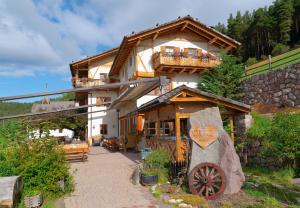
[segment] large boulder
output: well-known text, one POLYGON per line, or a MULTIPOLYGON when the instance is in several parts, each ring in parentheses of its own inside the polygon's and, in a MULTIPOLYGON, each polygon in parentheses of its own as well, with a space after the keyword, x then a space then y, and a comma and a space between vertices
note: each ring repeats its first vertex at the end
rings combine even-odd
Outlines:
POLYGON ((18 199, 19 201, 20 194, 22 190, 22 178, 19 176, 13 176, 11 177, 0 177, 0 208, 12 208, 16 206, 18 199))
POLYGON ((190 136, 193 140, 192 145, 192 152, 189 170, 190 173, 194 167, 202 163, 208 162, 213 163, 221 167, 225 174, 226 178, 226 184, 224 194, 233 194, 238 192, 245 181, 245 177, 241 165, 240 160, 235 150, 233 143, 231 139, 223 127, 222 121, 218 107, 210 107, 191 114, 190 119, 190 124, 191 128, 190 132, 190 136))

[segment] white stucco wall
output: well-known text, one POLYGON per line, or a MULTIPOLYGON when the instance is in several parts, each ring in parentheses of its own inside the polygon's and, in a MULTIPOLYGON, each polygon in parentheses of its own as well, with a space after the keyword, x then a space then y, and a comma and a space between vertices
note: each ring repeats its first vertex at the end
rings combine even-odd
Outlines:
MULTIPOLYGON (((108 138, 110 137, 114 137, 118 136, 118 114, 115 110, 111 110, 107 111, 107 107, 105 106, 95 106, 93 107, 89 107, 88 111, 93 112, 103 110, 103 112, 99 112, 93 113, 88 114, 88 136, 89 138, 93 136, 99 136, 100 134, 100 125, 103 124, 107 124, 108 129, 107 135, 103 135, 108 138)), ((93 92, 89 94, 88 99, 88 104, 96 104, 96 101, 97 97, 111 97, 113 101, 117 96, 117 92, 107 91, 99 91, 97 92, 93 92)))
POLYGON ((175 34, 171 36, 159 37, 153 41, 151 40, 145 40, 141 42, 139 46, 138 45, 136 49, 137 53, 137 69, 138 71, 147 72, 151 72, 153 71, 152 66, 152 57, 153 53, 158 52, 160 51, 160 47, 163 46, 167 46, 178 47, 182 50, 185 48, 191 48, 202 49, 204 53, 209 52, 217 56, 219 56, 220 49, 218 47, 211 45, 209 45, 207 41, 202 39, 198 36, 187 34, 183 32, 181 33, 175 34))
POLYGON ((179 87, 177 86, 185 85, 191 88, 197 88, 198 83, 200 80, 200 76, 195 74, 181 73, 183 74, 174 74, 174 76, 172 80, 172 84, 174 88, 179 87))
POLYGON ((92 62, 89 66, 89 70, 88 77, 92 79, 100 79, 100 75, 101 73, 108 74, 112 65, 114 58, 115 57, 111 57, 104 59, 100 61, 94 62, 92 62))
POLYGON ((150 95, 146 95, 142 97, 137 100, 137 107, 140 107, 141 105, 146 103, 157 97, 158 96, 150 95))

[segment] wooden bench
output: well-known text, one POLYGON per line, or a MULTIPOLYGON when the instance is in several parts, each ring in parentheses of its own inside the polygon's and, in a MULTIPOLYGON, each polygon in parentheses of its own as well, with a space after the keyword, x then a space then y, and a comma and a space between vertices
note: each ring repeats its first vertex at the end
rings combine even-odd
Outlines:
POLYGON ((88 157, 89 149, 89 147, 87 143, 81 143, 79 144, 65 144, 63 148, 66 154, 66 156, 69 161, 73 161, 77 160, 86 161, 88 157))

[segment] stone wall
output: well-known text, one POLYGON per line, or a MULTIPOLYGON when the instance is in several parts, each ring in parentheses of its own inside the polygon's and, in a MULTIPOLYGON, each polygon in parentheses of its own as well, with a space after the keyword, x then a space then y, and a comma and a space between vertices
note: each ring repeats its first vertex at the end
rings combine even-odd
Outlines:
POLYGON ((244 81, 245 96, 243 101, 248 104, 253 105, 258 103, 263 104, 267 104, 274 105, 278 107, 293 107, 300 106, 300 63, 297 63, 284 68, 272 71, 262 74, 256 75, 244 81))

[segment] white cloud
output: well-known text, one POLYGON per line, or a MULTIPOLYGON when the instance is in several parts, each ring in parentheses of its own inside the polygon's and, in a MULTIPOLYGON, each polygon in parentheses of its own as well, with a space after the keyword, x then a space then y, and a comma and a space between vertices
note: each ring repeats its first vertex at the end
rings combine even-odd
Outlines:
POLYGON ((226 1, 222 0, 154 0, 150 1, 146 0, 109 0, 105 1, 93 0, 72 1, 66 0, 38 0, 34 1, 28 0, 2 0, 0 3, 0 76, 31 76, 38 75, 42 73, 64 73, 64 76, 68 76, 68 65, 71 61, 80 58, 84 55, 90 55, 96 53, 96 48, 100 45, 104 47, 114 47, 118 45, 122 39, 124 35, 129 34, 133 31, 139 31, 153 26, 157 23, 163 23, 175 19, 179 16, 183 16, 189 14, 203 22, 209 25, 214 25, 218 22, 225 22, 230 13, 234 13, 238 10, 245 11, 271 4, 272 0, 245 0, 241 1, 231 0, 226 1))

